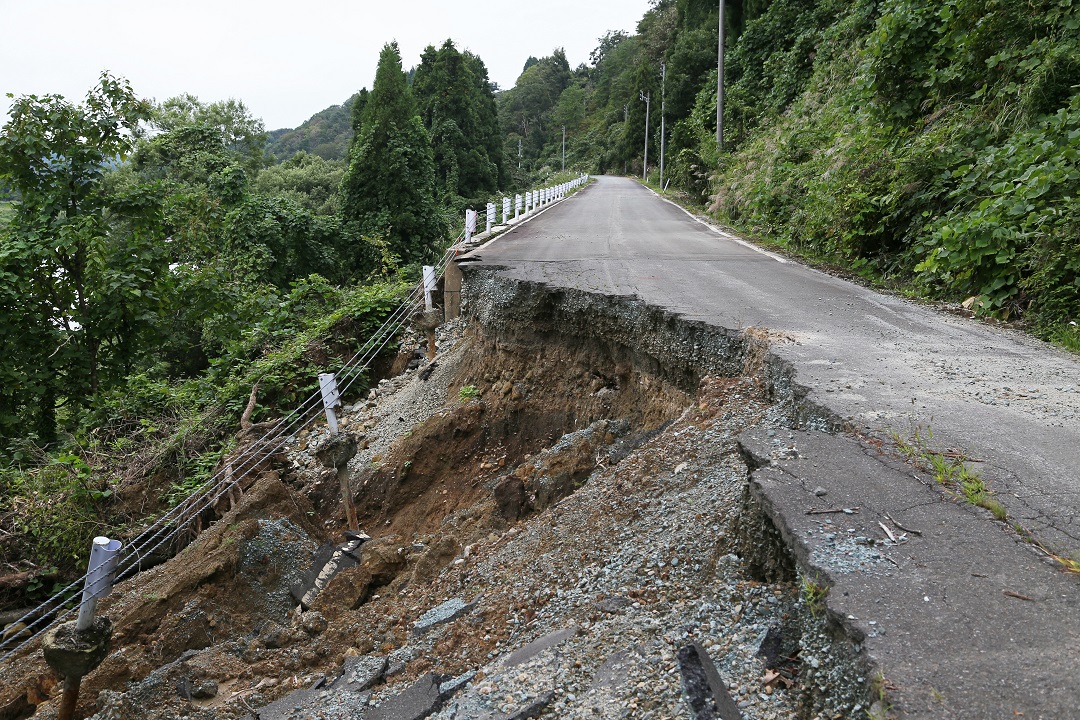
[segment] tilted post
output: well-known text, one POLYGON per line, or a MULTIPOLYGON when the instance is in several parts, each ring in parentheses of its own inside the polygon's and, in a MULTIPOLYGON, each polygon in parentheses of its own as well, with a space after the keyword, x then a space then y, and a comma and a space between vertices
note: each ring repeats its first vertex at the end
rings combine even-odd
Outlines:
POLYGON ((318 376, 322 395, 323 403, 328 425, 331 435, 335 436, 339 434, 336 409, 340 404, 340 394, 337 386, 335 373, 323 373, 318 376))
POLYGON ((92 544, 90 559, 78 617, 75 630, 82 631, 87 630, 93 623, 98 599, 106 596, 111 592, 114 574, 119 560, 119 554, 122 544, 119 540, 111 540, 106 537, 95 537, 92 544))
POLYGON ((100 664, 107 655, 112 628, 109 618, 95 619, 97 601, 110 593, 122 543, 103 537, 94 537, 78 617, 74 624, 66 623, 58 626, 47 634, 41 643, 46 662, 64 678, 62 697, 57 712, 58 720, 72 720, 78 701, 81 679, 100 664))
POLYGON ((435 267, 430 266, 423 266, 422 271, 425 296, 425 308, 429 311, 433 309, 433 294, 436 290, 437 286, 437 279, 435 267))

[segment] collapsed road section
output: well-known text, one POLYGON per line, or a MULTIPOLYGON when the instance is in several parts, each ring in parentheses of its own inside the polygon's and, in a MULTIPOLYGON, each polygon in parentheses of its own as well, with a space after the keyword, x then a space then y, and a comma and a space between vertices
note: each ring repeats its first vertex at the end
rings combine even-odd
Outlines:
MULTIPOLYGON (((1050 671, 1028 688, 1006 683, 1017 665, 1031 672, 1042 656, 1019 649, 1027 637, 1072 660, 1077 646, 1066 606, 1077 599, 1067 577, 1034 561, 1023 578, 1003 570, 1031 550, 999 531, 1000 545, 962 548, 965 524, 986 519, 910 479, 912 469, 887 453, 835 433, 841 423, 827 408, 810 403, 790 368, 768 349, 781 339, 759 329, 730 330, 683 319, 636 300, 507 279, 495 269, 465 267, 465 316, 439 328, 436 360, 422 361, 428 342, 418 336, 403 343, 397 368, 410 368, 343 407, 338 421, 351 442, 343 455, 324 426, 307 431, 263 467, 253 486, 177 556, 122 584, 98 608, 115 626, 111 655, 85 679, 77 716, 108 720, 323 718, 675 718, 991 717, 1014 711, 1054 718, 1074 691, 1050 671), (868 493, 865 477, 895 473, 895 495, 868 493), (1013 593, 979 605, 1000 584, 1013 593)), ((32 657, 0 670, 0 718, 50 717, 59 693, 42 662, 32 657)))

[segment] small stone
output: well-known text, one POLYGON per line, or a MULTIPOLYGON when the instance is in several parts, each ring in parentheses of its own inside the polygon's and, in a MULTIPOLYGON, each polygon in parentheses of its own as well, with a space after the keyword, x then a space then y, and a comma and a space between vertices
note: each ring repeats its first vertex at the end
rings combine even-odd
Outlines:
POLYGON ((828 491, 824 487, 818 486, 813 490, 813 494, 818 497, 823 497, 827 495, 828 491))

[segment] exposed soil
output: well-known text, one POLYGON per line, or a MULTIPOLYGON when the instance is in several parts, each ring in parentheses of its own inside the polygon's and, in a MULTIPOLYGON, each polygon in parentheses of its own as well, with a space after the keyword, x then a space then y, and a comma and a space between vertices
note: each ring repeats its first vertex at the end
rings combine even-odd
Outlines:
MULTIPOLYGON (((347 520, 334 471, 315 457, 329 435, 324 425, 303 432, 223 516, 173 559, 123 583, 99 607, 116 626, 111 656, 84 680, 77 718, 256 718, 259 707, 339 675, 347 658, 385 655, 389 670, 367 695, 335 690, 296 701, 297 717, 358 718, 430 671, 444 678, 479 671, 437 717, 495 717, 542 698, 542 717, 682 717, 687 711, 674 652, 693 640, 708 650, 746 718, 807 718, 823 708, 817 697, 836 688, 802 688, 799 683, 799 637, 816 623, 806 611, 790 563, 765 549, 769 529, 742 523, 747 471, 734 438, 751 424, 782 428, 795 419, 816 418, 814 409, 800 406, 782 370, 766 362, 767 337, 751 332, 737 336, 645 312, 639 307, 590 307, 526 287, 489 289, 462 320, 440 330, 440 356, 429 366, 410 360, 421 339, 407 339, 399 366, 414 366, 341 412, 341 424, 361 448, 347 467, 361 529, 373 538, 362 545, 358 563, 334 576, 303 613, 291 594, 321 543, 342 541, 347 520), (518 678, 494 666, 509 650, 570 625, 577 629, 561 650, 518 678), (420 636, 413 625, 425 612, 452 597, 470 604, 463 616, 420 636)), ((0 720, 55 717, 56 680, 35 651, 25 661, 0 667, 0 720)), ((831 712, 857 704, 859 692, 827 706, 831 712)))

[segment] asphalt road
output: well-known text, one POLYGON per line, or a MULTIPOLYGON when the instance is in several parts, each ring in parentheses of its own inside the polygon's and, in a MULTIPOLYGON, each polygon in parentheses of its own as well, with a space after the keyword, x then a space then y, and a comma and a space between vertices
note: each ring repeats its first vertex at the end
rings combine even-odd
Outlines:
POLYGON ((981 461, 975 465, 1011 515, 1057 552, 1080 555, 1080 368, 1076 358, 1029 337, 872 291, 768 253, 704 224, 630 179, 600 177, 593 185, 472 253, 481 264, 502 266, 510 277, 608 294, 630 295, 683 316, 732 329, 764 328, 775 338, 772 350, 795 366, 797 382, 810 388, 810 398, 871 434, 908 436, 917 428, 932 429, 934 447, 960 450, 981 461))

